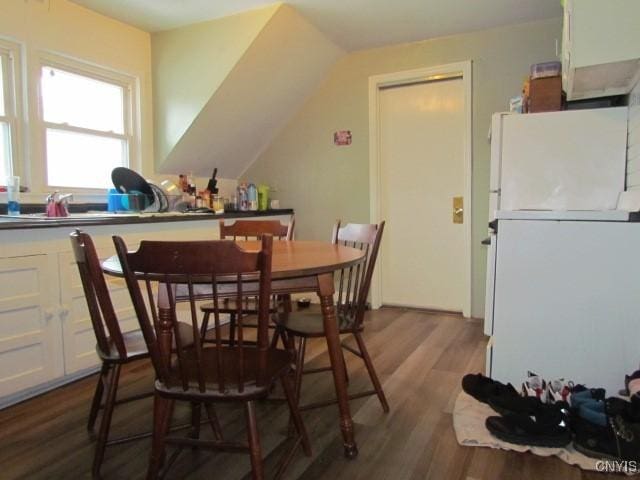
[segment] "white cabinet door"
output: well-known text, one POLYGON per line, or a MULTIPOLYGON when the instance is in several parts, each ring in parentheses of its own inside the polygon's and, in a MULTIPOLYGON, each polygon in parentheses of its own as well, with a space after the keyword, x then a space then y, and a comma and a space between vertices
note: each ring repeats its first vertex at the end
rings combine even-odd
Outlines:
POLYGON ((638 28, 638 19, 640 15, 640 2, 636 0, 565 0, 563 32, 563 89, 567 92, 567 100, 573 100, 623 94, 629 93, 637 81, 640 74, 640 28, 638 28))
POLYGON ((56 268, 56 256, 44 254, 0 259, 0 348, 0 397, 41 384, 63 375, 63 366, 61 354, 60 329, 57 304, 58 286, 56 268))
MULTIPOLYGON (((100 362, 95 350, 96 340, 78 270, 72 252, 59 253, 61 295, 60 300, 62 307, 62 330, 64 349, 65 374, 70 374, 93 367, 98 366, 100 362)), ((135 330, 139 328, 124 280, 111 277, 106 277, 111 293, 111 298, 123 332, 135 330)), ((98 252, 102 259, 109 257, 113 252, 97 246, 98 252)))

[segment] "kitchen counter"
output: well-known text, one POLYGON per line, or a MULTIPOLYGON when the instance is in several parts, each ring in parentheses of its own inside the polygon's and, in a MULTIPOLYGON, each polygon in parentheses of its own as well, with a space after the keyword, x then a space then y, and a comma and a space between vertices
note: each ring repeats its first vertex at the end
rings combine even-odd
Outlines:
MULTIPOLYGON (((143 240, 170 240, 174 241, 215 240, 219 238, 219 220, 231 223, 237 218, 270 219, 285 223, 290 220, 293 209, 281 209, 262 212, 229 212, 225 214, 179 214, 175 213, 130 215, 111 215, 107 212, 72 212, 70 217, 52 220, 24 215, 25 220, 0 217, 0 284, 0 362, 4 367, 0 372, 0 409, 7 406, 97 371, 101 363, 95 352, 95 338, 69 235, 77 227, 91 235, 100 259, 104 259, 114 255, 113 234, 122 237, 129 249, 135 250, 143 240)), ((120 326, 126 332, 138 329, 138 323, 126 286, 121 279, 107 278, 109 288, 120 326)))
POLYGON ((71 213, 69 217, 49 218, 32 214, 22 215, 18 217, 12 217, 0 215, 0 230, 40 229, 62 227, 66 228, 80 226, 124 225, 137 224, 159 223, 227 219, 284 215, 293 214, 293 209, 276 209, 278 210, 255 211, 242 211, 226 212, 222 214, 204 213, 188 213, 170 212, 160 213, 156 212, 150 213, 110 213, 106 212, 84 213, 71 213))

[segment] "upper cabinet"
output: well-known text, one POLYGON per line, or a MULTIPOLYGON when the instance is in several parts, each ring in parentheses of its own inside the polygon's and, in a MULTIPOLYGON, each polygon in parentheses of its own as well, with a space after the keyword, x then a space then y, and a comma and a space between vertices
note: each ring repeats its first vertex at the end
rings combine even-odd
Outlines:
POLYGON ((564 14, 562 58, 563 68, 562 76, 564 89, 568 100, 574 100, 629 93, 640 76, 640 0, 564 0, 564 14))

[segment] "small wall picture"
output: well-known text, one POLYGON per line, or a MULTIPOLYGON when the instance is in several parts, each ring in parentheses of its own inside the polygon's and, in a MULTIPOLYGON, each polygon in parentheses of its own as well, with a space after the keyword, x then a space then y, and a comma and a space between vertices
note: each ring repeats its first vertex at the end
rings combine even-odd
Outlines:
POLYGON ((352 135, 350 130, 341 130, 334 132, 334 144, 338 146, 349 146, 352 142, 352 135))

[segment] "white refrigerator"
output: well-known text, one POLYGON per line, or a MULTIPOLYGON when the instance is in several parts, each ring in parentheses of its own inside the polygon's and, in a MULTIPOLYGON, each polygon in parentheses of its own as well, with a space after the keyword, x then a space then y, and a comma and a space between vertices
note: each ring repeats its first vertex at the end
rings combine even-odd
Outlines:
POLYGON ((492 120, 490 210, 491 229, 487 268, 486 300, 484 330, 489 337, 486 360, 486 373, 501 381, 520 384, 529 369, 550 379, 564 378, 594 386, 603 386, 612 394, 620 388, 625 374, 635 369, 640 361, 640 283, 633 278, 640 270, 640 256, 634 253, 640 241, 640 223, 629 222, 629 212, 616 210, 619 194, 624 190, 627 136, 627 108, 616 108, 521 115, 496 113, 492 120))
POLYGON ((559 210, 566 211, 581 210, 594 211, 615 209, 619 192, 624 191, 628 109, 624 107, 529 114, 496 113, 492 116, 491 139, 490 200, 489 220, 494 220, 496 210, 559 210))

